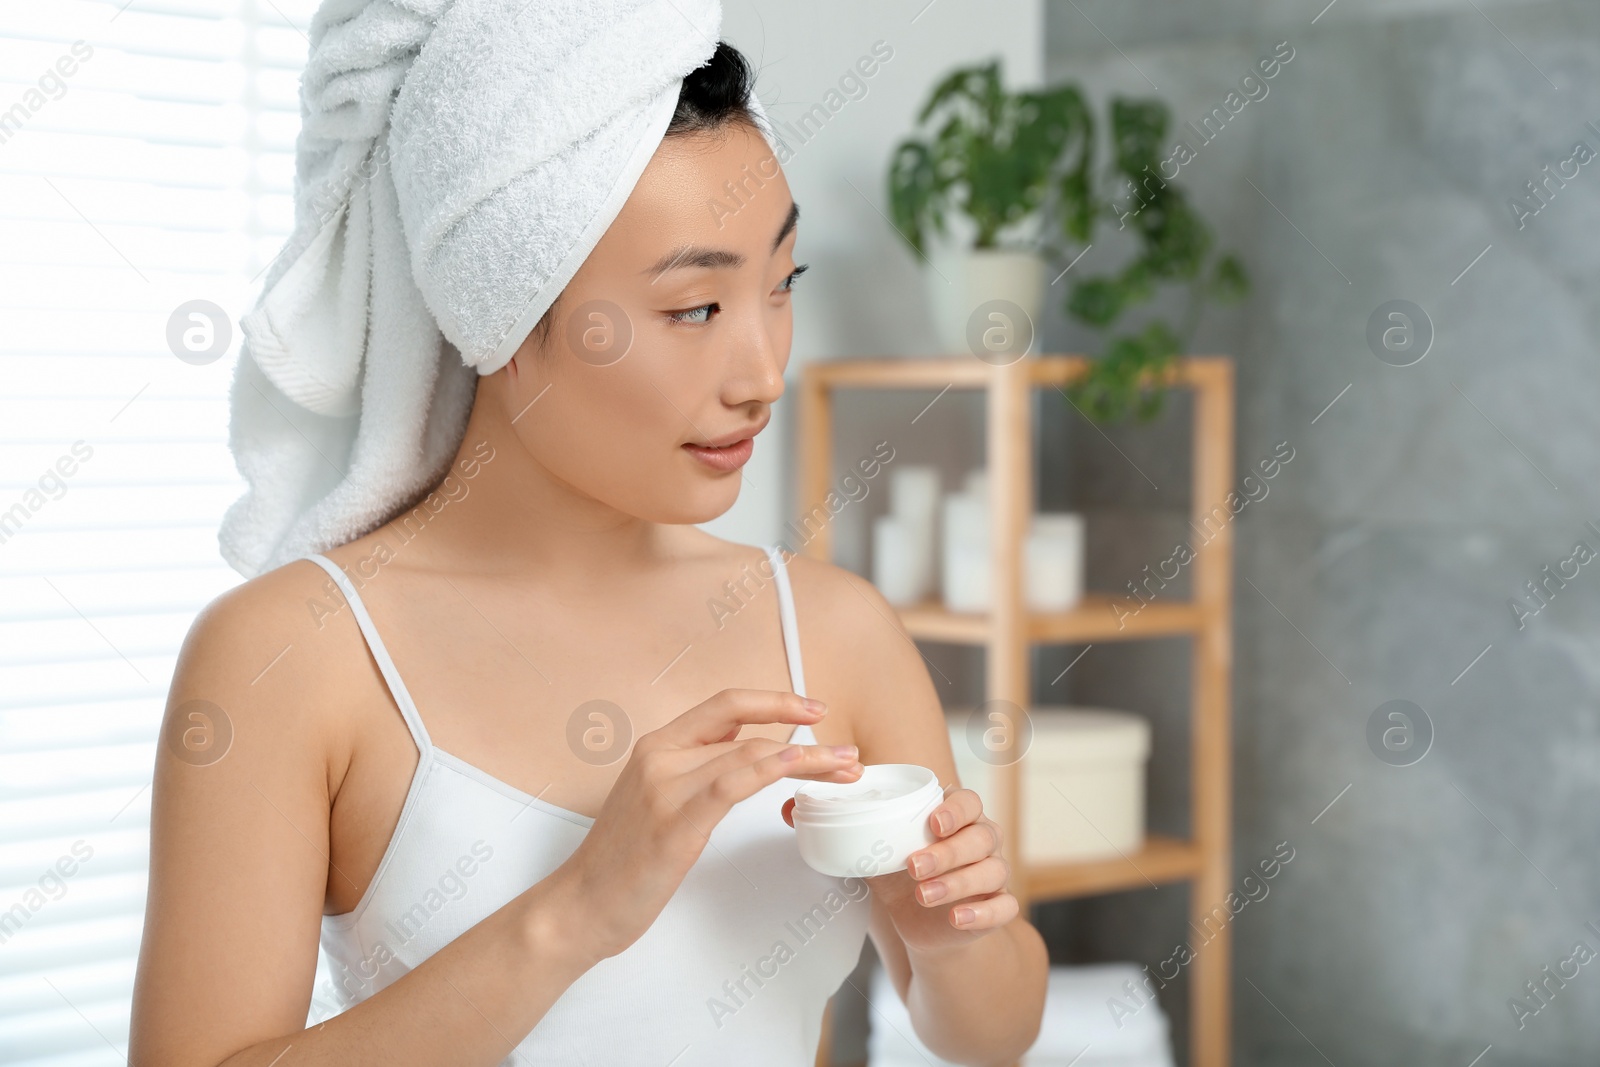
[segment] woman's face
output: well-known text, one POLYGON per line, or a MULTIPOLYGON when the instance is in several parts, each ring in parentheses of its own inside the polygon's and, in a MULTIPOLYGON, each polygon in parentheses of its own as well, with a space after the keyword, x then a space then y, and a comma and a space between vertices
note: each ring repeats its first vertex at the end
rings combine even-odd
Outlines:
POLYGON ((715 132, 665 138, 617 217, 561 295, 547 340, 531 334, 507 369, 506 406, 513 416, 538 399, 512 426, 534 460, 573 491, 646 521, 677 524, 701 523, 724 513, 736 500, 751 440, 718 453, 693 448, 758 435, 782 391, 791 342, 796 208, 776 158, 760 134, 739 123, 715 132))

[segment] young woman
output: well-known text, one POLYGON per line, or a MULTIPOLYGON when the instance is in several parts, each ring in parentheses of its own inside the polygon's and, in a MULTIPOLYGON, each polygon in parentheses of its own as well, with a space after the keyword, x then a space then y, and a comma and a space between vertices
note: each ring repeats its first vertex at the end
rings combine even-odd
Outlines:
POLYGON ((812 1064, 824 1006, 871 937, 927 1046, 955 1063, 1009 1065, 1034 1041, 1042 1013, 1048 959, 1009 893, 998 829, 956 777, 941 706, 918 652, 892 609, 869 583, 829 564, 719 539, 695 528, 734 504, 749 451, 782 394, 791 338, 797 207, 745 105, 752 75, 742 56, 726 45, 685 80, 672 126, 614 223, 510 364, 480 380, 454 468, 426 505, 336 548, 264 572, 209 604, 186 638, 169 698, 169 727, 204 700, 232 733, 223 758, 191 761, 163 745, 156 767, 149 904, 135 996, 130 1063, 166 1067, 269 1065, 812 1064), (793 847, 789 799, 800 780, 855 781, 864 762, 927 765, 951 790, 930 819, 937 842, 913 856, 912 870, 839 880, 811 871, 793 847), (624 316, 631 338, 622 359, 591 359, 582 336, 599 308, 624 316), (750 171, 774 175, 735 212, 707 211, 750 171), (319 939, 333 964, 331 988, 313 989, 319 939), (344 1010, 307 1029, 312 995, 344 1010))

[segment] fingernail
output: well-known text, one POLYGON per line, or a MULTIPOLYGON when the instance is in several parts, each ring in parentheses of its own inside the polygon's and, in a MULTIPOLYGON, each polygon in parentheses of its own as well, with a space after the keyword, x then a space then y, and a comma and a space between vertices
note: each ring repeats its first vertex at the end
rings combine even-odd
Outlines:
POLYGON ((826 710, 826 706, 822 701, 807 697, 803 699, 803 705, 806 710, 814 714, 823 714, 826 710))
POLYGON ((910 863, 912 873, 914 877, 920 878, 931 871, 932 863, 932 858, 924 854, 917 854, 911 858, 910 863))
POLYGON ((935 881, 924 883, 921 888, 922 899, 925 904, 932 904, 944 898, 947 892, 946 886, 941 882, 935 881))
POLYGON ((952 818, 948 811, 940 811, 936 817, 936 822, 939 829, 942 834, 948 834, 951 828, 952 818))
POLYGON ((785 762, 791 762, 797 759, 801 756, 802 752, 800 746, 791 746, 781 751, 780 755, 780 759, 785 762))
POLYGON ((954 909, 953 916, 957 925, 966 925, 974 921, 975 915, 972 908, 962 907, 954 909))
POLYGON ((833 752, 836 757, 843 759, 854 759, 857 755, 857 747, 853 745, 839 745, 833 747, 833 752))

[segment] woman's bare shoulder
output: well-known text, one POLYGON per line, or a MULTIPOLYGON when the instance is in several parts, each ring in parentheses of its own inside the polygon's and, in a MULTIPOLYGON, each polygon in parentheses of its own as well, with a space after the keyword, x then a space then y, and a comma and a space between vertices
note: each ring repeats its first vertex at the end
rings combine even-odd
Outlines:
MULTIPOLYGON (((330 576, 310 560, 296 560, 249 579, 220 593, 203 607, 192 624, 183 648, 203 655, 208 662, 231 670, 247 668, 251 660, 266 652, 275 658, 280 651, 298 649, 309 654, 296 658, 308 667, 328 660, 326 647, 344 634, 344 628, 330 627, 329 620, 346 609, 344 598, 330 576)), ((257 670, 268 667, 265 660, 257 665, 257 670)))
POLYGON ((271 718, 273 736, 298 736, 302 742, 331 741, 338 716, 330 713, 349 704, 361 690, 361 672, 348 669, 352 656, 361 656, 359 633, 349 620, 333 621, 350 610, 330 577, 312 561, 296 560, 247 580, 215 597, 196 615, 180 650, 169 695, 168 716, 190 701, 205 701, 218 707, 230 720, 271 718))
POLYGON ((909 636, 896 610, 870 581, 848 569, 822 559, 800 554, 786 555, 786 568, 789 573, 801 628, 805 630, 807 618, 826 620, 826 626, 810 628, 824 630, 818 637, 838 646, 849 647, 866 640, 870 648, 880 648, 885 641, 909 641, 909 636))
POLYGON ((846 709, 853 742, 861 748, 863 762, 914 762, 935 768, 943 780, 954 775, 940 701, 924 657, 894 608, 870 581, 838 565, 803 555, 787 561, 810 694, 846 709))

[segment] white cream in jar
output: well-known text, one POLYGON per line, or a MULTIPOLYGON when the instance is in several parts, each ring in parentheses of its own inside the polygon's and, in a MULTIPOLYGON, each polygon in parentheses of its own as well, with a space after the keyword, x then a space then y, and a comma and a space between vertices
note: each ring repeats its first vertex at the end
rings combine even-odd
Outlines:
POLYGON ((905 870, 907 857, 937 840, 927 821, 945 794, 932 770, 914 764, 876 764, 865 766, 861 777, 852 783, 804 782, 796 790, 792 817, 802 860, 820 873, 838 877, 870 877, 905 870))

